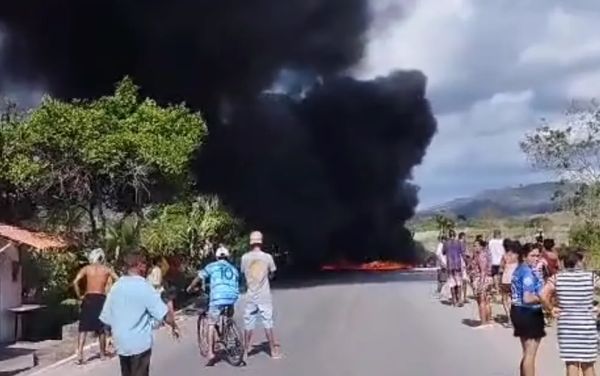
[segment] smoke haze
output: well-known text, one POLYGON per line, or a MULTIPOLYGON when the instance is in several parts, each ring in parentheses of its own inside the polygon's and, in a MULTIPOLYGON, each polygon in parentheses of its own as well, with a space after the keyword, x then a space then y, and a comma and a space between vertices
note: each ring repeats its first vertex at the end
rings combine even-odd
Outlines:
POLYGON ((175 0, 167 2, 156 0, 53 1, 25 0, 10 2, 0 9, 0 21, 4 35, 0 65, 0 90, 6 92, 9 84, 41 85, 56 97, 93 97, 112 92, 115 83, 128 73, 141 86, 144 93, 161 101, 184 101, 203 112, 211 133, 193 168, 201 191, 219 193, 226 203, 252 226, 263 229, 292 251, 296 259, 308 264, 342 258, 363 261, 379 258, 410 259, 412 243, 403 223, 412 216, 417 203, 417 189, 409 183, 412 168, 420 163, 437 127, 425 95, 426 77, 418 71, 398 72, 369 81, 360 81, 349 76, 350 70, 361 60, 371 19, 367 0, 273 0, 241 1, 175 0))

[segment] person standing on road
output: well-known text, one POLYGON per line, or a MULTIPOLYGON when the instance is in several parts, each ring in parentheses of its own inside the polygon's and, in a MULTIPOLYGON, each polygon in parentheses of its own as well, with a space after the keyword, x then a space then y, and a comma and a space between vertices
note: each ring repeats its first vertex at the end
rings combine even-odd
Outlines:
POLYGON ((560 356, 566 365, 567 376, 579 376, 580 368, 584 376, 595 376, 594 364, 598 355, 598 335, 593 302, 595 289, 598 284, 598 279, 593 272, 584 271, 578 254, 572 249, 564 259, 564 270, 549 278, 542 292, 542 300, 545 306, 557 319, 558 339, 560 356), (557 306, 555 303, 553 297, 557 297, 557 306))
POLYGON ((443 234, 439 238, 439 242, 436 251, 436 255, 438 262, 439 267, 437 273, 438 285, 437 290, 438 294, 441 294, 444 286, 446 283, 448 278, 447 275, 447 262, 446 257, 443 252, 443 248, 446 238, 443 234))
POLYGON ((524 245, 519 251, 519 257, 520 263, 513 273, 512 284, 512 302, 510 315, 514 329, 514 336, 520 338, 523 352, 520 367, 520 376, 535 376, 535 363, 538 349, 542 338, 545 337, 544 322, 544 315, 542 309, 540 296, 543 284, 534 271, 535 266, 538 262, 540 255, 540 250, 536 245, 528 243, 524 245))
POLYGON ((80 314, 77 356, 77 363, 81 365, 85 362, 84 355, 84 349, 87 333, 93 332, 98 335, 100 354, 100 358, 103 359, 107 356, 106 329, 103 323, 100 321, 99 316, 105 301, 108 287, 119 278, 109 266, 104 265, 105 255, 102 249, 98 248, 91 251, 88 256, 90 264, 82 268, 78 273, 73 281, 73 285, 77 298, 82 301, 80 314), (80 283, 85 278, 85 294, 81 294, 80 283))
MULTIPOLYGON (((463 253, 462 276, 462 300, 465 304, 467 301, 467 291, 470 284, 470 275, 469 270, 471 263, 472 257, 472 253, 469 249, 467 245, 466 233, 461 231, 458 235, 458 239, 461 243, 463 247, 463 253)), ((473 286, 470 287, 473 289, 473 286)))
POLYGON ((443 249, 443 253, 446 257, 447 261, 448 277, 448 283, 451 290, 452 300, 452 305, 461 307, 463 304, 461 297, 461 289, 463 278, 462 270, 464 263, 464 248, 462 243, 456 239, 456 234, 453 230, 449 230, 449 238, 445 243, 443 249))
POLYGON ((475 242, 474 253, 471 263, 471 267, 473 280, 473 290, 478 304, 480 319, 480 327, 488 327, 493 324, 490 297, 490 292, 492 284, 491 269, 491 255, 486 243, 482 240, 478 240, 475 242))
POLYGON ((149 284, 145 278, 147 265, 145 257, 140 252, 131 252, 125 258, 127 274, 119 279, 113 286, 106 300, 99 319, 111 328, 116 349, 120 359, 121 376, 149 376, 151 350, 153 342, 153 329, 163 321, 172 328, 172 333, 175 338, 179 338, 179 330, 175 321, 174 313, 161 298, 160 294, 149 284))
POLYGON ((262 233, 255 231, 250 234, 250 244, 251 250, 243 255, 241 261, 241 269, 245 277, 247 289, 246 298, 246 305, 244 314, 245 332, 245 350, 247 356, 251 343, 257 317, 260 317, 269 343, 272 358, 277 359, 281 357, 280 346, 276 341, 273 329, 273 311, 272 298, 270 288, 270 280, 276 271, 276 267, 272 256, 262 251, 263 237, 262 233))
POLYGON ((209 332, 208 339, 208 366, 214 365, 216 358, 214 352, 214 346, 216 334, 215 328, 223 311, 226 310, 229 315, 233 316, 233 307, 239 297, 239 273, 236 267, 229 262, 230 253, 228 249, 221 245, 215 252, 216 261, 209 264, 206 267, 199 271, 197 277, 191 282, 186 291, 190 294, 198 283, 202 283, 202 290, 205 291, 204 287, 207 279, 210 281, 210 291, 208 315, 209 332))
POLYGON ((519 257, 517 251, 521 246, 518 241, 512 241, 509 239, 505 239, 503 243, 506 252, 502 260, 501 268, 502 270, 500 287, 500 291, 502 303, 507 319, 506 326, 511 327, 510 318, 510 314, 512 287, 512 278, 515 270, 519 264, 519 257))
POLYGON ((492 275, 494 282, 494 287, 495 293, 499 291, 501 267, 502 260, 505 254, 505 250, 503 244, 503 240, 501 237, 501 231, 497 229, 493 231, 493 238, 489 242, 489 248, 491 253, 492 259, 492 275))

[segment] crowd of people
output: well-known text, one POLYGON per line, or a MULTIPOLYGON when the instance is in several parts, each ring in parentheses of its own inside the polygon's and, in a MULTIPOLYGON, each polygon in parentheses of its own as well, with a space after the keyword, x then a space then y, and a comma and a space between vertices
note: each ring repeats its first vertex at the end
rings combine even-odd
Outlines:
POLYGON ((595 376, 594 364, 597 358, 599 338, 597 326, 598 316, 594 301, 595 291, 600 285, 595 273, 586 268, 585 249, 565 247, 559 250, 553 239, 545 239, 541 233, 534 242, 528 243, 502 238, 500 230, 495 230, 491 239, 487 242, 482 235, 477 235, 472 244, 468 244, 466 234, 449 231, 448 236, 441 236, 436 253, 440 266, 438 270, 438 293, 448 296, 453 306, 462 307, 467 301, 469 287, 478 306, 479 318, 478 328, 489 328, 496 325, 496 321, 513 329, 515 337, 519 338, 522 349, 522 356, 519 367, 521 376, 534 376, 537 351, 542 340, 546 335, 546 328, 555 322, 560 356, 565 363, 567 376, 595 376), (494 319, 492 312, 492 301, 500 302, 507 317, 494 319))
MULTIPOLYGON (((76 294, 81 301, 77 363, 85 364, 84 350, 87 333, 97 333, 99 341, 100 357, 105 358, 111 356, 107 344, 107 337, 111 337, 120 362, 122 376, 149 376, 154 330, 165 325, 170 327, 174 338, 179 338, 180 330, 176 321, 173 303, 177 291, 163 287, 164 270, 158 260, 154 260, 149 269, 145 253, 141 251, 130 252, 125 257, 125 273, 119 277, 105 262, 105 254, 100 248, 89 253, 89 264, 81 269, 73 283, 76 294), (85 280, 85 291, 80 289, 85 280)), ((280 344, 275 340, 273 317, 273 306, 269 282, 277 269, 272 256, 262 250, 263 236, 259 231, 250 233, 249 251, 243 254, 239 268, 232 262, 229 250, 222 244, 214 253, 215 260, 199 270, 196 277, 186 289, 187 293, 194 293, 200 283, 203 291, 210 290, 207 316, 209 325, 209 344, 208 365, 213 365, 217 359, 212 349, 216 337, 215 326, 225 309, 230 315, 239 298, 241 282, 245 281, 246 291, 244 313, 244 345, 246 358, 252 345, 253 331, 258 320, 262 323, 269 343, 271 356, 276 359, 281 357, 280 344)))

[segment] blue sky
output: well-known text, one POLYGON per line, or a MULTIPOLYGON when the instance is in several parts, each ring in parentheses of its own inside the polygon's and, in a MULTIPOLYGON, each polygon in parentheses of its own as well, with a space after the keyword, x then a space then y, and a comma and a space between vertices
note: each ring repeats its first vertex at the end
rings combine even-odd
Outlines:
POLYGON ((525 133, 539 127, 542 116, 559 123, 565 109, 573 99, 600 97, 600 0, 371 0, 375 21, 370 33, 366 56, 356 71, 357 76, 367 78, 385 74, 395 69, 421 69, 428 77, 428 94, 438 121, 439 130, 432 143, 423 164, 414 170, 415 182, 420 185, 421 208, 459 197, 469 196, 484 189, 516 185, 552 179, 551 175, 532 171, 518 145, 525 133))

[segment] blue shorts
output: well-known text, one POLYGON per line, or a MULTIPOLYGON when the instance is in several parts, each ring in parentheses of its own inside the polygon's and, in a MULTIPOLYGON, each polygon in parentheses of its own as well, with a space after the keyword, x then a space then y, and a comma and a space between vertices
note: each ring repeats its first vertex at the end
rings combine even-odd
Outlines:
POLYGON ((273 312, 272 303, 256 303, 248 300, 245 307, 244 318, 244 325, 247 330, 253 330, 255 327, 257 318, 260 318, 262 324, 265 329, 273 329, 273 312))
POLYGON ((216 325, 218 322, 222 311, 228 308, 229 307, 231 307, 231 314, 233 314, 233 304, 226 304, 222 305, 210 305, 207 314, 208 321, 209 325, 216 325))

